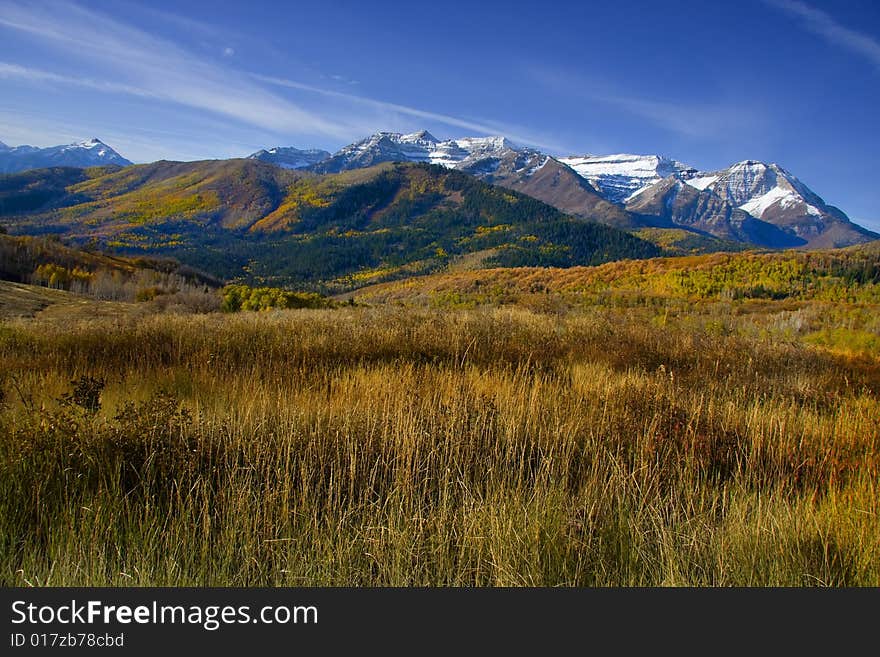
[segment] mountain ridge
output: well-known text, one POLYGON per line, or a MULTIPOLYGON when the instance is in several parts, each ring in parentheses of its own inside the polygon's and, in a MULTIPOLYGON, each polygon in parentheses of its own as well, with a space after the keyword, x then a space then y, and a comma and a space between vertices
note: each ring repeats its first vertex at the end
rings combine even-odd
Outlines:
POLYGON ((333 174, 287 169, 254 159, 160 162, 121 168, 72 169, 54 168, 0 176, 0 221, 15 235, 59 234, 78 244, 94 244, 121 254, 140 253, 168 256, 224 279, 253 283, 307 287, 321 292, 354 289, 366 284, 434 271, 448 265, 451 260, 467 256, 481 266, 566 266, 596 264, 622 258, 652 257, 663 253, 657 246, 621 230, 570 216, 532 197, 480 181, 476 177, 438 165, 392 162, 333 174))
POLYGON ((816 193, 778 164, 746 159, 720 171, 706 172, 662 155, 615 154, 553 157, 534 148, 518 145, 503 137, 477 137, 440 140, 425 130, 413 133, 379 132, 342 148, 323 161, 306 168, 321 173, 345 171, 386 162, 427 162, 470 173, 488 182, 526 193, 570 214, 622 228, 665 227, 682 228, 763 247, 786 248, 794 246, 835 247, 864 243, 880 236, 852 222, 840 209, 825 203, 816 193), (697 190, 670 197, 668 178, 685 184, 697 190), (655 203, 657 194, 664 194, 671 204, 661 207, 655 203), (552 173, 540 172, 549 165, 552 173))
POLYGON ((104 165, 128 166, 133 163, 122 156, 112 148, 96 137, 74 143, 43 148, 26 145, 11 147, 0 142, 0 173, 13 173, 35 169, 54 167, 76 167, 81 168, 104 165))
POLYGON ((283 167, 296 170, 310 167, 330 157, 331 153, 321 149, 307 149, 303 150, 292 147, 272 147, 274 148, 260 150, 248 156, 248 159, 256 159, 283 167))
MULTIPOLYGON (((424 130, 412 133, 378 132, 333 152, 277 146, 252 153, 248 159, 290 170, 321 174, 342 173, 395 162, 432 164, 467 173, 485 182, 523 193, 546 203, 567 214, 630 231, 645 229, 680 229, 726 241, 766 248, 814 247, 827 248, 863 243, 880 236, 852 222, 842 210, 828 203, 780 164, 746 159, 716 171, 703 171, 663 155, 614 154, 554 157, 535 148, 520 145, 501 136, 440 139, 424 130)), ((0 142, 0 173, 54 167, 130 166, 130 162, 97 138, 45 149, 28 146, 10 147, 0 142)), ((32 190, 30 202, 18 196, 14 202, 39 205, 39 194, 32 190)))

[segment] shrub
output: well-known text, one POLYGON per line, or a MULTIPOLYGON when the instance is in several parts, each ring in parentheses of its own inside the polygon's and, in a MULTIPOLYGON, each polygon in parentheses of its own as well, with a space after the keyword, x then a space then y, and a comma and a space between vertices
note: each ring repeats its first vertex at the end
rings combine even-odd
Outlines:
POLYGON ((225 312, 252 311, 258 311, 274 309, 315 308, 329 307, 331 302, 320 294, 312 292, 297 292, 269 287, 252 287, 245 285, 228 285, 221 292, 221 310, 225 312))
POLYGON ((78 379, 71 382, 73 389, 62 396, 62 402, 69 405, 72 404, 80 407, 91 413, 96 413, 100 408, 100 395, 105 386, 105 380, 86 376, 83 376, 78 379))

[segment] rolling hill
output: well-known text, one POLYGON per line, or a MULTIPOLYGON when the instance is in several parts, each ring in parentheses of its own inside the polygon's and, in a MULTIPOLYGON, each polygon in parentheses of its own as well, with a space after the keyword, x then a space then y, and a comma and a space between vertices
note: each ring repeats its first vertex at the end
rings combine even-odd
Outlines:
POLYGON ((465 173, 430 164, 385 164, 333 174, 319 174, 282 168, 253 159, 179 163, 163 161, 117 169, 48 169, 0 177, 0 221, 14 234, 59 234, 75 244, 91 243, 124 254, 138 253, 170 256, 226 280, 305 287, 323 291, 349 290, 373 282, 440 270, 456 257, 469 256, 482 266, 568 266, 597 264, 622 258, 654 257, 662 252, 657 246, 615 228, 568 215, 531 197, 483 182, 465 173))
POLYGON ((576 308, 609 305, 616 307, 665 305, 669 300, 677 300, 685 313, 693 310, 693 304, 706 301, 823 301, 865 304, 874 309, 880 302, 880 240, 866 244, 842 249, 811 251, 794 250, 770 252, 721 253, 612 262, 595 267, 494 269, 477 271, 455 270, 414 279, 377 284, 357 291, 356 298, 361 303, 437 307, 468 307, 510 304, 541 308, 576 308))
POLYGON ((119 257, 91 250, 86 250, 65 245, 55 236, 43 237, 0 235, 0 280, 30 283, 39 267, 53 267, 71 272, 78 271, 87 274, 105 273, 122 277, 133 277, 139 272, 152 272, 158 274, 173 275, 194 284, 217 288, 221 283, 218 279, 168 258, 140 256, 130 257, 119 257))

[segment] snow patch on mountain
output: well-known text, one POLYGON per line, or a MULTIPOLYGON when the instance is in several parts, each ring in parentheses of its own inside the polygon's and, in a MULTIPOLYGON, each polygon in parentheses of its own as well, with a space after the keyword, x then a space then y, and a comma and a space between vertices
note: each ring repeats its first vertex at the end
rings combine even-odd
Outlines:
POLYGON ((303 150, 292 147, 274 147, 267 150, 260 150, 248 156, 248 159, 255 159, 271 163, 286 169, 303 169, 318 163, 329 157, 331 154, 326 151, 318 149, 311 149, 303 150))
POLYGON ((718 181, 712 185, 712 190, 727 200, 737 205, 741 205, 767 193, 779 186, 779 178, 776 167, 767 165, 759 161, 746 160, 735 164, 720 173, 718 181))
POLYGON ((814 216, 821 216, 822 214, 820 210, 814 206, 805 202, 799 195, 793 192, 778 186, 771 189, 766 193, 752 199, 738 207, 756 218, 761 218, 768 209, 778 203, 781 208, 790 208, 802 203, 807 214, 814 216))
POLYGON ((532 176, 545 166, 553 159, 549 156, 544 156, 542 160, 536 165, 532 167, 525 171, 524 176, 532 176))
POLYGON ((694 188, 701 191, 704 190, 716 182, 718 179, 718 175, 698 175, 692 178, 683 179, 685 183, 694 188))
POLYGON ((96 138, 75 143, 61 147, 61 152, 68 152, 80 150, 86 151, 90 151, 92 156, 100 158, 113 157, 114 155, 119 156, 111 148, 96 138))
POLYGON ((339 171, 386 162, 402 161, 407 162, 428 163, 456 169, 465 169, 473 172, 490 173, 497 169, 501 160, 522 153, 532 155, 538 152, 520 146, 501 136, 479 137, 439 140, 427 131, 405 134, 390 132, 380 132, 342 148, 326 161, 317 166, 317 170, 339 171))
POLYGON ((558 160, 567 165, 597 188, 608 200, 618 203, 624 203, 646 188, 671 175, 678 177, 695 171, 692 167, 659 155, 612 154, 603 156, 593 155, 563 157, 558 160))
POLYGON ((793 211, 816 217, 824 216, 821 208, 826 204, 817 195, 792 174, 777 164, 750 160, 745 160, 715 174, 715 180, 704 187, 753 216, 762 219, 769 210, 793 211))

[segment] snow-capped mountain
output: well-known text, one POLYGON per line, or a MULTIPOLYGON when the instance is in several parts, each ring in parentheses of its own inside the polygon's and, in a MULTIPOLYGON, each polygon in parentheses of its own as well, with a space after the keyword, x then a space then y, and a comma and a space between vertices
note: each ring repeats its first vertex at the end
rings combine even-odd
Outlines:
POLYGON ((11 173, 31 169, 61 166, 81 168, 93 166, 108 165, 128 166, 132 163, 96 137, 90 140, 65 145, 43 148, 24 145, 16 147, 3 146, 0 150, 0 173, 11 173))
MULTIPOLYGON (((778 165, 748 160, 716 172, 705 172, 673 159, 658 155, 617 154, 552 157, 533 148, 520 146, 501 136, 439 140, 427 131, 412 133, 379 132, 347 146, 313 164, 305 164, 305 158, 295 160, 298 167, 321 173, 334 173, 389 162, 414 162, 435 164, 464 171, 486 181, 531 195, 568 213, 623 228, 636 228, 644 226, 678 227, 726 239, 773 247, 807 246, 818 247, 842 246, 878 239, 877 235, 852 223, 842 211, 827 204, 795 176, 778 165)), ((267 154, 289 150, 298 158, 299 154, 317 152, 277 148, 250 156, 286 166, 278 155, 273 161, 267 154)))
POLYGON ((852 223, 842 211, 827 204, 795 176, 777 164, 746 160, 716 172, 703 172, 671 159, 655 155, 618 154, 614 155, 558 158, 588 180, 608 200, 623 204, 627 209, 644 217, 656 216, 672 221, 674 225, 707 232, 718 237, 770 246, 799 246, 828 247, 843 246, 876 239, 874 234, 852 223), (762 223, 744 222, 742 213, 762 223), (698 193, 688 192, 684 185, 698 193))
POLYGON ((863 242, 873 238, 874 234, 851 222, 841 210, 828 204, 794 175, 776 163, 767 163, 747 159, 721 171, 684 178, 685 183, 698 189, 709 191, 756 218, 777 226, 811 246, 821 247, 842 246, 863 242))
POLYGON ((342 148, 331 157, 315 167, 316 172, 330 173, 370 166, 384 162, 416 162, 436 164, 457 169, 467 169, 479 166, 488 170, 503 158, 515 153, 538 153, 536 151, 518 146, 503 137, 478 137, 444 140, 439 140, 426 131, 408 134, 381 132, 342 148))
POLYGON ((315 170, 324 173, 334 173, 346 170, 367 167, 384 162, 403 161, 430 162, 429 154, 438 141, 426 132, 404 135, 397 133, 381 132, 344 147, 323 162, 316 165, 315 170))
POLYGON ((255 159, 275 164, 283 168, 294 169, 303 169, 317 164, 331 157, 330 153, 326 151, 318 149, 311 149, 303 150, 291 147, 275 147, 270 149, 258 151, 248 156, 248 159, 255 159))
POLYGON ((689 166, 663 156, 652 155, 614 154, 612 155, 592 155, 560 157, 559 161, 567 165, 592 184, 607 200, 617 203, 624 203, 642 190, 669 176, 681 177, 695 174, 696 170, 689 166))
POLYGON ((792 174, 775 163, 768 164, 752 160, 746 160, 735 164, 725 170, 711 174, 702 174, 694 179, 684 181, 698 189, 706 189, 759 219, 765 219, 777 224, 789 224, 795 233, 807 239, 815 235, 816 231, 805 226, 802 219, 811 217, 819 219, 828 214, 837 219, 846 218, 835 208, 831 208, 817 195, 792 174))
POLYGON ((480 160, 473 156, 469 163, 458 168, 483 180, 533 197, 557 208, 568 214, 626 229, 637 227, 631 214, 622 207, 603 198, 590 183, 557 159, 530 149, 510 150, 500 156, 493 156, 480 160))
POLYGON ((381 132, 342 148, 329 159, 310 168, 316 172, 331 173, 370 166, 384 162, 414 162, 435 164, 462 171, 488 182, 527 194, 569 213, 620 227, 632 227, 630 215, 625 209, 602 198, 592 186, 568 167, 554 158, 535 149, 519 145, 501 136, 474 137, 440 140, 426 131, 407 134, 381 132))
POLYGON ((696 188, 670 175, 636 194, 626 205, 627 210, 638 215, 641 220, 659 227, 680 228, 711 235, 725 240, 774 247, 793 247, 803 244, 801 240, 770 223, 758 219, 708 190, 696 188))

